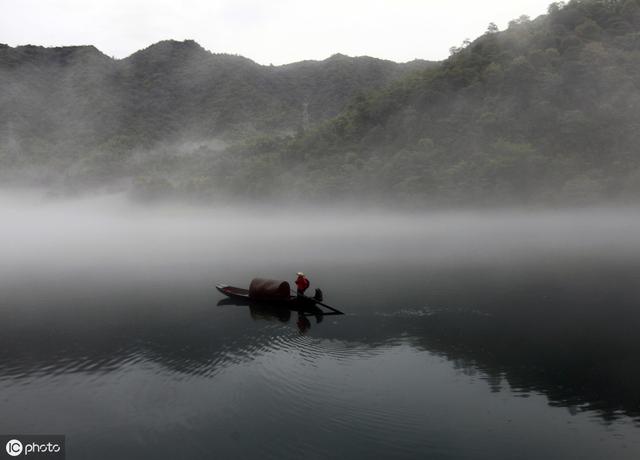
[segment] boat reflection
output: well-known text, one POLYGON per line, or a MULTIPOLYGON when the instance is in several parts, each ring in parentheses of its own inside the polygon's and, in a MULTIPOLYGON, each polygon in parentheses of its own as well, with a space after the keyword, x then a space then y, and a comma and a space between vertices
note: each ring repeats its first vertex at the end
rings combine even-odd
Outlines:
POLYGON ((272 321, 276 320, 283 323, 288 323, 291 319, 292 313, 296 313, 296 326, 301 334, 305 334, 311 327, 311 322, 308 317, 314 317, 317 324, 321 323, 325 314, 318 306, 308 307, 303 310, 292 309, 268 304, 263 302, 256 302, 234 298, 225 298, 218 301, 217 306, 221 307, 232 306, 245 306, 249 308, 250 317, 254 320, 272 321))

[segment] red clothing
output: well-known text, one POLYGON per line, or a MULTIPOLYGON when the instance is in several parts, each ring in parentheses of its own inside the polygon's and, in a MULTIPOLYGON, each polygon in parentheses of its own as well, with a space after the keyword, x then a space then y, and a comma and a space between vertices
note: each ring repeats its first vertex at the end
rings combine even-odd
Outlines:
POLYGON ((310 284, 310 282, 306 277, 302 276, 298 276, 298 277, 295 282, 297 289, 298 292, 304 293, 305 290, 309 288, 310 284))

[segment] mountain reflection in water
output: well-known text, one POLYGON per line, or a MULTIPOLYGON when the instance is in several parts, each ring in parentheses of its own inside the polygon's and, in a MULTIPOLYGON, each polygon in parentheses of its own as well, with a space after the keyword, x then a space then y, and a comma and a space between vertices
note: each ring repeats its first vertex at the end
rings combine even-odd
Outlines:
MULTIPOLYGON (((536 311, 527 315, 464 309, 398 309, 388 312, 356 312, 337 319, 310 316, 316 326, 306 325, 301 332, 313 333, 314 343, 339 343, 345 354, 352 348, 366 354, 400 342, 444 357, 458 367, 482 374, 494 390, 505 384, 521 393, 536 392, 545 394, 553 405, 567 406, 574 410, 595 410, 605 421, 622 414, 634 417, 640 416, 640 368, 637 364, 640 348, 636 334, 637 318, 619 322, 615 314, 570 316, 558 311, 536 311)), ((0 338, 0 381, 35 380, 41 377, 69 373, 102 373, 116 371, 123 366, 149 361, 157 363, 174 372, 197 375, 214 375, 229 364, 251 361, 260 350, 301 345, 288 343, 300 318, 297 312, 265 305, 238 305, 229 300, 214 301, 220 296, 213 290, 203 290, 195 300, 193 294, 183 293, 173 306, 165 302, 172 296, 155 287, 158 297, 121 290, 114 305, 103 304, 105 297, 98 294, 95 299, 84 299, 82 307, 62 299, 38 309, 4 309, 14 327, 4 332, 0 338), (183 309, 186 297, 197 307, 190 310, 183 309), (122 298, 129 295, 136 301, 135 305, 126 304, 122 298)))

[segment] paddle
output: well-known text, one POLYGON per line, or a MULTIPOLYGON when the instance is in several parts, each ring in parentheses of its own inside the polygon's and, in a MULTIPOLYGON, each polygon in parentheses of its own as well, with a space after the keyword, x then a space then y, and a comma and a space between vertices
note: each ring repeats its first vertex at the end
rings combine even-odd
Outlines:
POLYGON ((309 298, 318 304, 332 311, 333 311, 334 314, 339 315, 344 315, 345 313, 339 310, 324 303, 312 298, 309 298))
MULTIPOLYGON (((332 311, 334 313, 328 313, 329 315, 344 315, 345 313, 333 307, 315 299, 315 298, 302 295, 303 298, 310 300, 332 311)), ((291 289, 291 294, 297 296, 297 292, 293 291, 293 289, 291 289)), ((323 314, 327 314, 327 313, 323 313, 323 314)))
POLYGON ((319 313, 301 313, 302 315, 307 317, 328 316, 341 315, 345 315, 345 313, 341 312, 334 312, 332 311, 328 312, 322 311, 319 313))

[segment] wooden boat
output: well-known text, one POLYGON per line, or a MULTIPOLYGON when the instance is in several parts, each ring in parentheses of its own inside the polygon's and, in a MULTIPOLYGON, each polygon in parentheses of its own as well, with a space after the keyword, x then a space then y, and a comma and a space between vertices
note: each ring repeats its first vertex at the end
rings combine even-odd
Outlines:
POLYGON ((269 280, 253 279, 249 290, 225 284, 217 284, 216 289, 223 294, 237 303, 246 305, 255 304, 260 304, 267 305, 278 308, 282 308, 314 314, 333 315, 341 315, 345 313, 322 302, 321 294, 318 290, 315 298, 304 296, 291 295, 288 283, 269 280), (261 289, 265 287, 259 283, 265 283, 269 284, 267 290, 261 289), (321 306, 330 311, 324 311, 317 306, 321 306), (266 293, 270 295, 263 295, 266 293))
POLYGON ((237 287, 224 284, 217 284, 216 289, 223 294, 232 299, 240 300, 246 302, 267 303, 274 306, 278 306, 288 308, 293 310, 308 309, 315 307, 317 302, 315 299, 306 296, 300 297, 293 295, 289 295, 288 298, 260 299, 255 299, 250 296, 250 291, 247 289, 237 287))

